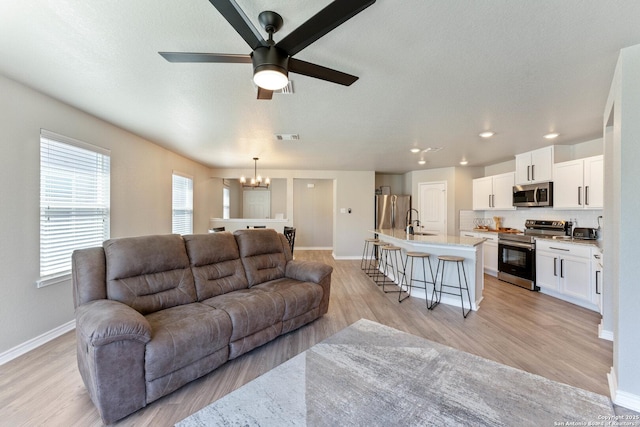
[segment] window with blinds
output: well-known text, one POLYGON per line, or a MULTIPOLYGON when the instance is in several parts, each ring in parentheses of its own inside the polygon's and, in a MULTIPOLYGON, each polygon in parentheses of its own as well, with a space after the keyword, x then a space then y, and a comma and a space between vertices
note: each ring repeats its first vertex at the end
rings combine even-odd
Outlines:
POLYGON ((223 219, 229 219, 230 217, 230 189, 225 187, 224 189, 223 187, 223 219))
POLYGON ((172 176, 172 232, 178 234, 189 234, 193 233, 193 178, 174 172, 172 176))
POLYGON ((71 271, 71 255, 74 250, 102 245, 103 241, 109 238, 110 190, 110 151, 76 140, 42 130, 40 140, 40 278, 37 283, 39 287, 68 279, 71 271))

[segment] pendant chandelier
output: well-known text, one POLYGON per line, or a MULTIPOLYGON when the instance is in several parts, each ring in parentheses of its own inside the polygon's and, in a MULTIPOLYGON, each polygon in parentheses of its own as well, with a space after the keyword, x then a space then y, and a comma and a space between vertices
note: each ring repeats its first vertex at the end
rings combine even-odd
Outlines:
POLYGON ((268 177, 263 181, 261 176, 257 174, 257 162, 260 158, 254 157, 254 176, 249 183, 243 175, 240 179, 240 182, 243 188, 269 188, 270 183, 270 179, 268 177))

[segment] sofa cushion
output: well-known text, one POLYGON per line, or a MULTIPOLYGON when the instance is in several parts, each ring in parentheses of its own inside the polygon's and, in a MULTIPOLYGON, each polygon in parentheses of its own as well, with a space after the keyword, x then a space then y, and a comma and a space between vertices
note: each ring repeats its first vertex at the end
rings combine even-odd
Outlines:
POLYGON ((145 380, 149 382, 172 373, 217 352, 228 347, 232 329, 231 321, 225 312, 200 303, 194 303, 174 307, 156 312, 145 316, 152 329, 152 336, 146 347, 145 360, 145 380))
POLYGON ((202 302, 202 303, 227 313, 232 323, 233 329, 230 340, 233 341, 246 337, 264 329, 272 326, 281 324, 285 310, 285 302, 282 297, 278 294, 256 289, 245 289, 211 298, 202 302))
POLYGON ((276 231, 272 229, 250 229, 248 230, 238 230, 234 232, 238 247, 249 285, 253 286, 268 281, 285 277, 286 259, 283 243, 276 231))
POLYGON ((282 319, 285 321, 303 314, 319 307, 321 301, 323 296, 323 288, 318 284, 307 282, 302 282, 294 279, 286 278, 271 281, 255 286, 255 289, 263 290, 280 295, 284 301, 285 307, 282 319))
POLYGON ((163 309, 196 301, 196 291, 187 253, 181 235, 156 235, 106 240, 103 245, 105 253, 107 298, 125 303, 143 314, 147 314, 163 309))
POLYGON ((192 272, 194 277, 198 300, 200 301, 236 290, 248 288, 248 283, 240 257, 235 237, 229 232, 214 233, 197 235, 188 235, 184 236, 187 251, 192 267, 192 272))

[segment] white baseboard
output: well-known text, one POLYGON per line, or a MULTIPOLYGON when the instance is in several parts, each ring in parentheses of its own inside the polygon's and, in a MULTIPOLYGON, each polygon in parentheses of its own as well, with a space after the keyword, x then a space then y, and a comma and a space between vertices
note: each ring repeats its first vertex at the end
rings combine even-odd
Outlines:
POLYGON ((611 371, 607 376, 609 384, 611 399, 615 404, 634 411, 640 412, 640 396, 630 393, 618 390, 617 380, 614 368, 612 366, 611 371))
POLYGON ((610 331, 603 329, 602 319, 600 323, 598 326, 598 337, 609 341, 614 341, 614 335, 612 331, 610 331))
POLYGON ((336 260, 361 260, 362 258, 362 256, 338 256, 334 253, 332 253, 332 257, 336 260))
POLYGON ((295 246, 294 248, 294 252, 297 250, 331 250, 334 248, 332 247, 301 247, 295 246))
POLYGON ((75 319, 68 322, 41 335, 25 342, 0 354, 0 365, 2 365, 54 339, 75 328, 75 319))

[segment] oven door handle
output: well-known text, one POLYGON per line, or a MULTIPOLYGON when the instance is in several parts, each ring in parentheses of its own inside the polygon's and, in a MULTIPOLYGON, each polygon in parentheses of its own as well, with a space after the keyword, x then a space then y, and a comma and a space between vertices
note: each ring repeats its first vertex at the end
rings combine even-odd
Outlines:
POLYGON ((527 249, 529 250, 533 250, 534 249, 534 245, 528 243, 524 243, 509 241, 508 242, 502 241, 497 242, 501 245, 505 246, 509 246, 527 249))

